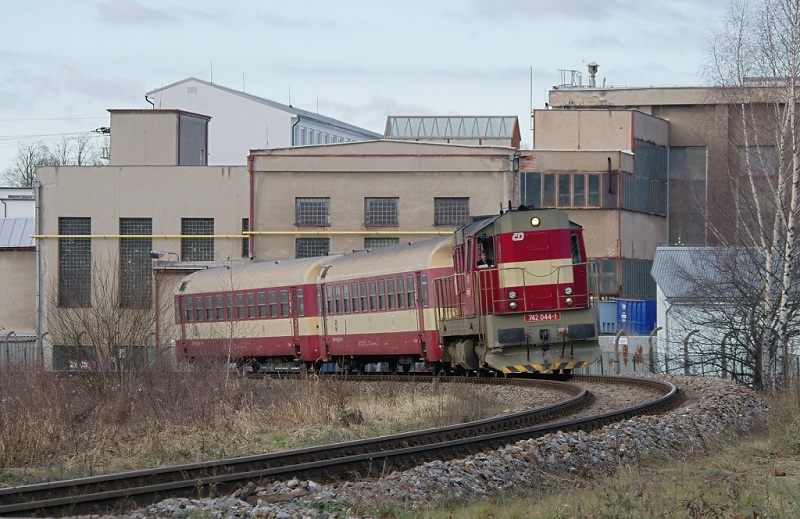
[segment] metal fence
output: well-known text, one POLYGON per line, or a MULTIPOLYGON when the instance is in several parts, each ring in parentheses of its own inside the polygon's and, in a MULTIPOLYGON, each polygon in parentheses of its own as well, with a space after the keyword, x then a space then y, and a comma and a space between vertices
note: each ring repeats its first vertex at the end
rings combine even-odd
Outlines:
POLYGON ((6 367, 19 364, 32 364, 41 360, 38 337, 34 334, 14 334, 13 332, 0 337, 0 367, 6 367))

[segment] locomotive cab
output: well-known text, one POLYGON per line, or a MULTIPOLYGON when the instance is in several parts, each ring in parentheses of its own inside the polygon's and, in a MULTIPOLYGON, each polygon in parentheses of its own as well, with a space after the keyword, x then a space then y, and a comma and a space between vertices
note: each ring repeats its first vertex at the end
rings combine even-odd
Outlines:
POLYGON ((599 357, 597 315, 592 299, 597 293, 597 274, 595 265, 586 261, 581 227, 569 221, 565 212, 553 209, 509 211, 495 216, 478 218, 456 231, 453 250, 454 273, 451 277, 437 279, 434 284, 437 304, 437 328, 442 350, 442 361, 462 370, 494 369, 505 373, 562 371, 586 366, 599 357), (489 259, 489 266, 480 259, 483 251, 489 259))

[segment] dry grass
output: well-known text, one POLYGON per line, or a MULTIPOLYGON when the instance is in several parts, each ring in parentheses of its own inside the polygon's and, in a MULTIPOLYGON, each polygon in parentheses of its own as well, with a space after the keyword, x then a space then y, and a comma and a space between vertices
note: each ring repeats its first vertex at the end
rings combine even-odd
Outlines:
POLYGON ((488 401, 469 386, 406 382, 374 384, 353 381, 337 382, 319 378, 250 380, 239 378, 216 366, 197 366, 191 371, 176 373, 160 368, 115 378, 102 374, 58 374, 34 370, 5 370, 0 379, 0 486, 5 486, 259 453, 374 436, 478 419, 501 412, 505 403, 488 401))

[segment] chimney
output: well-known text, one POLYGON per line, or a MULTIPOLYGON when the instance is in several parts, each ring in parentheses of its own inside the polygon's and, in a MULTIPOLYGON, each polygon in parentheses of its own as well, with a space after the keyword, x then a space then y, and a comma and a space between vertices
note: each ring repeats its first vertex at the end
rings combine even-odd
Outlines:
POLYGON ((596 88, 596 75, 599 65, 593 61, 588 64, 589 80, 589 88, 596 88))

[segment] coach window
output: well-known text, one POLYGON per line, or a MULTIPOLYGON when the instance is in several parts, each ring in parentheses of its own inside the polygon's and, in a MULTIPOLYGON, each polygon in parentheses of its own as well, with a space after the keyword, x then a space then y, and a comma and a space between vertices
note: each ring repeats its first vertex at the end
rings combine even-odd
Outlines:
POLYGON ((180 308, 180 299, 176 299, 175 298, 174 303, 175 323, 177 324, 181 322, 181 316, 182 316, 180 308))
POLYGON ((213 296, 206 296, 205 301, 205 321, 213 321, 214 317, 214 313, 213 296))
POLYGON ((350 285, 347 283, 342 284, 343 300, 344 313, 349 314, 350 312, 350 285))
POLYGON ((233 294, 228 293, 230 294, 226 294, 226 299, 227 317, 226 315, 227 320, 235 320, 234 305, 233 300, 233 294))
POLYGON ((367 295, 367 284, 363 280, 360 284, 361 312, 368 312, 367 295))
POLYGON ((334 288, 335 296, 335 304, 336 314, 342 314, 342 296, 341 285, 336 284, 334 288))
POLYGON ((394 310, 396 306, 395 303, 395 289, 394 278, 388 278, 386 281, 387 285, 388 307, 390 310, 394 310))
POLYGON ((354 282, 351 285, 351 290, 352 312, 357 314, 360 310, 359 304, 358 283, 354 282))
POLYGON ((369 307, 370 311, 376 311, 377 307, 377 297, 376 282, 372 279, 369 283, 369 307))
POLYGON ((269 297, 270 317, 273 318, 277 317, 278 313, 277 308, 277 295, 275 290, 269 292, 269 297))
POLYGON ((300 317, 306 316, 305 315, 304 296, 303 289, 298 289, 296 293, 296 297, 295 306, 297 310, 297 315, 300 317))
POLYGON ((199 322, 203 321, 203 297, 196 297, 195 302, 195 320, 199 322))
POLYGON ((258 294, 258 317, 263 319, 267 317, 266 298, 266 292, 260 291, 258 294))
POLYGON ((255 301, 255 293, 247 293, 248 318, 253 320, 256 316, 255 301))
POLYGON ((415 308, 414 285, 414 281, 413 276, 409 275, 410 276, 406 276, 407 301, 408 308, 415 308))
POLYGON ((326 298, 327 312, 330 316, 334 313, 333 292, 333 287, 329 285, 325 287, 326 293, 326 298))
POLYGON ((289 317, 289 305, 288 290, 280 290, 280 299, 281 317, 289 317))
POLYGON ((222 295, 218 295, 215 297, 216 301, 216 320, 221 321, 225 321, 224 302, 224 298, 222 295))
POLYGON ((246 314, 245 312, 244 293, 237 293, 236 296, 237 316, 236 316, 238 320, 245 319, 246 314))
POLYGON ((398 308, 405 308, 405 289, 404 278, 401 276, 397 278, 397 286, 398 308))
POLYGON ((382 279, 378 281, 378 292, 379 300, 378 298, 379 309, 383 311, 386 309, 385 281, 382 279))
POLYGON ((419 285, 418 290, 421 301, 423 307, 428 307, 428 289, 427 274, 422 274, 419 279, 419 285))
POLYGON ((192 297, 185 297, 185 311, 186 321, 190 322, 194 321, 193 301, 192 297))

